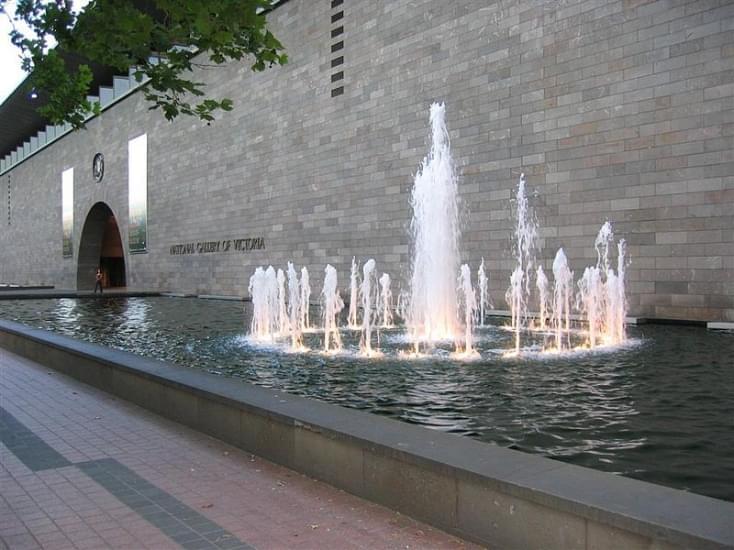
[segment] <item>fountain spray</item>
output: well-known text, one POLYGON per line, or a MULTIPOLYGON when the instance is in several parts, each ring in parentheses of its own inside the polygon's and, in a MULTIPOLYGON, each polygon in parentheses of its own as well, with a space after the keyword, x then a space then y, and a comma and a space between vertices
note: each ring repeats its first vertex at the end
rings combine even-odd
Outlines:
POLYGON ((538 291, 539 301, 539 330, 546 330, 546 325, 548 313, 548 279, 544 272, 543 267, 539 265, 536 272, 536 287, 538 291))
POLYGON ((516 223, 514 234, 514 248, 518 265, 511 276, 511 283, 506 294, 506 298, 512 313, 512 327, 516 333, 516 352, 519 353, 521 331, 527 320, 527 305, 530 292, 530 274, 534 261, 536 244, 538 239, 537 226, 534 217, 530 215, 529 207, 525 188, 526 182, 524 173, 520 175, 516 196, 516 209, 515 213, 516 223))
POLYGON ((594 348, 597 344, 597 336, 604 332, 603 308, 604 286, 601 279, 599 267, 586 267, 582 276, 578 283, 578 292, 576 302, 577 309, 585 314, 588 322, 589 342, 589 347, 594 348))
POLYGON ((556 333, 556 350, 560 353, 563 349, 563 343, 562 334, 565 320, 565 330, 568 335, 570 328, 570 304, 571 288, 573 284, 573 273, 569 268, 566 256, 562 248, 557 251, 553 264, 554 283, 553 306, 553 327, 556 333))
POLYGON ((599 284, 592 290, 598 295, 594 298, 599 302, 599 310, 598 330, 601 334, 600 338, 606 345, 613 345, 621 343, 625 338, 625 321, 627 306, 625 291, 625 277, 626 243, 623 238, 617 245, 618 256, 617 261, 617 273, 611 266, 610 253, 614 240, 614 235, 611 223, 607 221, 602 226, 595 241, 595 246, 597 254, 597 264, 596 269, 599 273, 599 284))
POLYGON ((609 308, 612 313, 610 323, 611 328, 609 332, 613 343, 618 343, 623 342, 626 338, 626 332, 625 327, 628 305, 626 297, 625 281, 626 271, 626 243, 625 239, 621 239, 618 243, 618 257, 617 268, 616 289, 610 285, 608 296, 609 308))
POLYGON ((519 354, 520 350, 521 315, 524 309, 523 277, 524 273, 521 266, 517 266, 513 272, 510 279, 510 286, 506 294, 506 299, 510 307, 511 313, 511 319, 512 327, 515 333, 515 354, 519 354))
POLYGON ((374 279, 376 278, 375 271, 376 264, 374 259, 370 259, 363 265, 363 277, 360 289, 360 294, 362 299, 363 315, 363 320, 361 349, 363 354, 369 356, 374 353, 372 348, 371 341, 372 318, 373 314, 372 309, 372 301, 373 288, 376 288, 374 279))
POLYGON ((492 307, 491 301, 489 300, 488 287, 488 278, 485 272, 485 265, 484 258, 482 258, 480 266, 478 270, 478 281, 480 297, 479 318, 479 326, 485 326, 485 311, 487 306, 492 307))
POLYGON ((413 213, 411 228, 413 254, 409 302, 406 321, 416 353, 421 342, 431 342, 443 339, 454 339, 458 331, 457 320, 457 296, 455 279, 459 266, 458 246, 460 239, 457 178, 450 151, 449 136, 445 121, 445 104, 433 103, 430 109, 430 119, 432 134, 431 148, 415 176, 411 199, 413 213))
POLYGON ((310 306, 310 297, 311 291, 309 277, 309 273, 305 265, 301 270, 300 293, 300 328, 302 332, 310 328, 309 310, 310 306))
POLYGON ((337 282, 337 270, 332 266, 327 264, 325 271, 324 282, 322 292, 322 313, 324 324, 324 350, 326 353, 335 352, 341 350, 342 346, 340 334, 338 326, 337 317, 344 305, 338 291, 337 282))
POLYGON ((382 322, 381 326, 384 328, 391 328, 393 325, 392 302, 391 280, 389 274, 383 273, 379 280, 380 288, 380 298, 382 305, 382 322))
POLYGON ((464 344, 462 351, 457 340, 457 346, 456 355, 466 358, 478 356, 478 352, 473 347, 473 323, 477 308, 475 292, 471 282, 471 272, 468 264, 463 264, 460 269, 460 274, 458 279, 459 285, 459 291, 463 298, 464 328, 464 344))
POLYGON ((299 320, 300 306, 300 287, 297 273, 292 262, 287 263, 288 293, 289 297, 288 302, 288 307, 291 341, 291 346, 293 350, 301 350, 303 347, 301 339, 301 333, 299 320))
POLYGON ((257 267, 250 279, 248 288, 253 304, 253 315, 251 323, 251 334, 255 339, 263 341, 273 341, 278 331, 278 287, 275 270, 270 266, 265 270, 261 267, 257 267))
POLYGON ((286 303, 285 280, 285 275, 282 269, 278 268, 277 273, 278 319, 278 333, 281 335, 285 335, 289 333, 288 317, 286 303))
POLYGON ((356 261, 356 257, 353 257, 351 266, 350 281, 350 296, 348 320, 349 327, 354 329, 358 327, 357 319, 358 315, 358 294, 359 290, 358 275, 358 264, 356 261))

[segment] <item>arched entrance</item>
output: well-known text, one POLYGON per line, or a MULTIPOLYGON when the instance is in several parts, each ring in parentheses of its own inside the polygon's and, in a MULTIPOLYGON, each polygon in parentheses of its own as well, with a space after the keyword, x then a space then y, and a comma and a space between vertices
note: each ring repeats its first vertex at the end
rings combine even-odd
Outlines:
POLYGON ((81 234, 77 275, 77 290, 92 290, 95 285, 95 274, 98 267, 103 271, 103 287, 126 287, 126 280, 124 252, 117 222, 113 212, 106 203, 99 202, 92 207, 85 221, 81 234))

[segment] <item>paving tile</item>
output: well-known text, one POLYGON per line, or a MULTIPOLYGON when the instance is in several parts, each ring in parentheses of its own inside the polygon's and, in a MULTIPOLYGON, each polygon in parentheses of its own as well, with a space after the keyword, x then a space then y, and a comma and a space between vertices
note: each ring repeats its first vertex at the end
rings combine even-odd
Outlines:
POLYGON ((186 548, 257 549, 277 548, 459 548, 471 545, 393 512, 246 453, 57 374, 49 376, 46 369, 0 349, 0 367, 7 376, 0 377, 4 428, 10 447, 0 444, 0 543, 15 549, 8 541, 24 541, 45 548, 186 548), (43 460, 29 456, 28 447, 45 455, 43 460))

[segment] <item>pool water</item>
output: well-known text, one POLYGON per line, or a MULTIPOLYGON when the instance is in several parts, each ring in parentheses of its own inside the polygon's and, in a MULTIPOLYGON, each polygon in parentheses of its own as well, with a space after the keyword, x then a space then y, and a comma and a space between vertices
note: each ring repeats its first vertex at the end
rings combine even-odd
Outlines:
MULTIPOLYGON (((630 343, 618 349, 550 358, 534 353, 518 358, 503 357, 503 352, 513 347, 513 334, 504 328, 504 319, 476 331, 480 360, 463 362, 450 359, 451 344, 438 346, 427 358, 409 360, 398 354, 409 349, 401 329, 382 330, 379 335, 383 358, 368 359, 357 356, 359 332, 344 330, 345 352, 331 357, 315 351, 300 354, 287 352, 286 346, 259 346, 244 337, 251 313, 251 303, 164 297, 134 298, 104 298, 92 299, 0 300, 0 317, 111 347, 300 395, 576 464, 715 497, 734 501, 734 333, 711 331, 696 327, 648 325, 628 328, 630 343)), ((306 346, 320 349, 323 335, 315 332, 305 336, 306 346)), ((532 349, 539 349, 548 335, 525 335, 532 349)), ((311 319, 318 319, 318 310, 314 307, 311 319)))

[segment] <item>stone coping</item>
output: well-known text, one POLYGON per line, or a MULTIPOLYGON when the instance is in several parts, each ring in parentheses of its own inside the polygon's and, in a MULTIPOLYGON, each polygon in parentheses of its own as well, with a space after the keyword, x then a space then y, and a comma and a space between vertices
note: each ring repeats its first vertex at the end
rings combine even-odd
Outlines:
MULTIPOLYGON (((565 463, 382 417, 273 390, 105 347, 13 322, 0 320, 0 335, 17 337, 31 346, 59 350, 93 364, 131 373, 164 386, 182 390, 208 402, 246 411, 290 427, 316 433, 378 455, 440 475, 448 475, 458 483, 474 485, 551 509, 663 543, 663 547, 734 548, 734 503, 724 501, 565 463)), ((454 532, 480 542, 492 542, 463 528, 454 532)), ((451 530, 450 522, 437 520, 437 527, 451 530)), ((0 344, 22 354, 5 342, 6 338, 0 338, 0 344)))
POLYGON ((734 322, 707 322, 707 328, 711 330, 721 330, 734 331, 734 322))
POLYGON ((5 284, 0 284, 0 291, 16 291, 39 290, 49 290, 56 288, 52 285, 27 285, 5 284))
POLYGON ((87 291, 65 290, 57 290, 52 287, 40 287, 35 289, 28 287, 17 289, 6 289, 0 292, 0 300, 20 300, 43 299, 74 298, 86 299, 89 298, 110 298, 133 297, 149 297, 160 296, 162 295, 159 291, 136 290, 119 290, 109 289, 101 293, 95 293, 91 290, 87 291))

